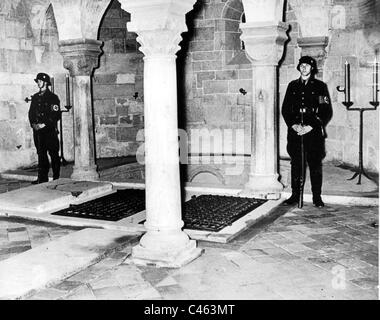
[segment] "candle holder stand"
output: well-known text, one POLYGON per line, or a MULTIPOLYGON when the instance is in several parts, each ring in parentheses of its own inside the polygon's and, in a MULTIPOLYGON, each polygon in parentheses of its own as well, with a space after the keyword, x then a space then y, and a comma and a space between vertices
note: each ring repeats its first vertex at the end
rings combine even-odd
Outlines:
MULTIPOLYGON (((361 183, 361 179, 362 175, 368 179, 374 182, 374 179, 368 176, 363 167, 363 115, 365 111, 372 111, 376 110, 379 105, 379 101, 370 101, 369 103, 373 107, 358 107, 352 108, 355 102, 349 101, 345 101, 341 103, 346 107, 347 111, 358 111, 360 116, 359 119, 359 166, 353 176, 346 180, 352 180, 358 177, 358 181, 357 184, 360 185, 361 183)), ((346 89, 339 86, 336 89, 340 92, 346 92, 346 89)))
POLYGON ((69 163, 65 160, 64 156, 63 149, 64 142, 63 144, 63 132, 62 113, 65 112, 69 112, 72 108, 70 96, 70 82, 69 75, 66 75, 66 105, 64 106, 65 110, 60 110, 60 142, 61 140, 60 147, 60 157, 62 166, 65 166, 69 163))
MULTIPOLYGON (((68 104, 64 106, 65 110, 60 109, 60 120, 59 118, 60 128, 59 132, 60 136, 60 157, 61 165, 63 166, 65 166, 69 163, 65 160, 64 156, 63 151, 63 130, 62 113, 65 112, 69 112, 69 110, 73 107, 69 105, 69 98, 68 98, 70 94, 69 91, 69 82, 67 77, 66 79, 66 104, 68 104)), ((54 79, 52 76, 51 80, 52 84, 52 91, 54 94, 54 79)))
POLYGON ((63 131, 62 114, 64 112, 69 112, 72 107, 73 106, 67 105, 64 106, 65 110, 60 110, 60 131, 60 155, 61 165, 63 166, 65 166, 69 163, 65 160, 64 156, 63 149, 63 131))

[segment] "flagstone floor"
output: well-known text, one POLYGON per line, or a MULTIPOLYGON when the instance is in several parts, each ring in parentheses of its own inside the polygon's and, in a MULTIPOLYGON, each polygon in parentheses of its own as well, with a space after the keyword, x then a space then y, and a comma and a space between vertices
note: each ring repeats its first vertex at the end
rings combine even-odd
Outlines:
POLYGON ((319 209, 308 204, 302 209, 281 206, 275 216, 280 216, 272 223, 268 221, 250 229, 228 245, 205 242, 198 242, 199 246, 205 249, 204 255, 180 269, 141 267, 129 263, 127 257, 130 253, 131 247, 126 247, 114 253, 102 261, 51 287, 35 293, 27 299, 55 299, 142 300, 146 299, 173 300, 214 299, 218 300, 235 299, 251 300, 314 299, 332 300, 337 299, 378 299, 378 229, 374 227, 378 221, 377 208, 369 207, 351 207, 335 205, 319 209))
POLYGON ((7 259, 13 256, 51 241, 83 228, 69 227, 63 227, 52 224, 39 222, 35 222, 19 219, 11 219, 4 217, 0 217, 0 261, 7 259))
MULTIPOLYGON (((88 268, 45 289, 34 293, 26 299, 59 300, 83 299, 98 300, 138 300, 153 299, 164 300, 241 299, 245 300, 268 299, 280 300, 285 299, 370 299, 378 299, 378 207, 328 205, 320 209, 313 207, 309 202, 301 209, 291 206, 282 205, 269 217, 246 231, 228 244, 221 244, 199 241, 197 245, 205 250, 202 256, 180 269, 142 267, 130 264, 128 259, 133 243, 123 247, 88 268)), ((39 245, 78 230, 44 223, 12 219, 4 217, 0 219, 0 261, 39 245)), ((29 183, 0 180, 0 193, 28 185, 29 183)))

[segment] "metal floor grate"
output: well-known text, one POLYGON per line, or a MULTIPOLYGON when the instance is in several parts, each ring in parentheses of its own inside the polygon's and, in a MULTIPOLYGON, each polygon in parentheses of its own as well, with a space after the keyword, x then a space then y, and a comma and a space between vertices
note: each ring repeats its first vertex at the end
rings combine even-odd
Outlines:
MULTIPOLYGON (((216 232, 231 224, 238 219, 256 208, 267 201, 266 200, 228 196, 206 195, 202 195, 197 197, 193 196, 190 200, 184 203, 183 208, 183 214, 184 228, 189 229, 209 231, 216 232)), ((77 205, 72 205, 67 209, 62 210, 51 214, 56 215, 93 219, 112 221, 117 221, 145 210, 145 190, 118 190, 116 193, 81 204, 77 205)))
POLYGON ((210 231, 216 232, 230 225, 235 221, 266 202, 268 200, 228 196, 206 195, 200 195, 202 196, 194 197, 185 203, 183 214, 184 227, 188 229, 192 229, 210 231))
POLYGON ((144 210, 145 210, 145 190, 140 190, 129 189, 127 190, 119 190, 115 193, 90 201, 77 205, 72 205, 68 208, 51 214, 55 215, 68 216, 72 217, 94 219, 112 221, 117 221, 135 214, 144 210))

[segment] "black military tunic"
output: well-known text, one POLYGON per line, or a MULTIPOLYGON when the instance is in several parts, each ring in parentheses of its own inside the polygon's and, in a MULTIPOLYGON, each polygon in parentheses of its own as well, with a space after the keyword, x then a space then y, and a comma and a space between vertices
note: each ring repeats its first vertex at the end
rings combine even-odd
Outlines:
POLYGON ((60 118, 60 102, 59 97, 47 89, 43 94, 37 93, 33 95, 29 111, 29 122, 33 129, 33 136, 38 156, 38 178, 39 182, 47 182, 48 180, 49 162, 47 152, 50 155, 53 174, 53 179, 58 179, 60 172, 59 142, 58 137, 57 123, 60 118), (33 127, 37 124, 45 124, 44 128, 37 130, 33 127))
POLYGON ((287 151, 291 158, 292 190, 294 194, 299 194, 299 185, 301 170, 301 137, 291 127, 296 124, 301 124, 301 109, 303 112, 303 124, 311 126, 313 129, 303 136, 303 141, 306 161, 309 166, 313 196, 317 197, 321 195, 322 178, 322 159, 326 156, 325 147, 325 143, 326 133, 325 128, 332 116, 332 110, 330 98, 327 86, 324 82, 312 77, 304 84, 301 78, 300 78, 289 83, 282 106, 282 115, 288 127, 287 140, 288 138, 287 151))

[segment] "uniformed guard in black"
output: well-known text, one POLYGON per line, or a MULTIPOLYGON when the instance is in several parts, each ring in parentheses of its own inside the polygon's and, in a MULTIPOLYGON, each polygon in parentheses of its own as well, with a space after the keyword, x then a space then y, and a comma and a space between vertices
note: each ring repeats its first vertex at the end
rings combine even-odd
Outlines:
POLYGON ((35 80, 40 90, 35 94, 32 97, 29 113, 29 120, 30 124, 33 129, 33 137, 38 156, 38 178, 33 184, 48 182, 49 162, 47 152, 50 155, 53 174, 53 179, 58 179, 60 175, 60 168, 59 145, 57 123, 60 118, 60 101, 57 95, 50 91, 49 87, 51 84, 50 77, 44 73, 38 73, 38 74, 35 80))
MULTIPOLYGON (((332 110, 330 98, 327 85, 323 82, 313 77, 317 72, 316 60, 308 56, 304 56, 299 61, 297 68, 301 74, 300 78, 289 83, 282 106, 282 114, 288 128, 287 139, 287 151, 291 159, 291 180, 292 196, 284 202, 288 204, 298 203, 300 193, 300 180, 302 167, 301 156, 301 136, 303 136, 303 144, 305 155, 305 160, 309 166, 314 205, 323 208, 324 204, 321 198, 322 180, 322 161, 326 154, 325 147, 325 143, 326 133, 325 128, 332 116, 332 110), (303 112, 303 126, 301 126, 301 112, 303 112)), ((302 176, 305 177, 306 171, 305 169, 302 176)), ((305 163, 303 168, 306 168, 305 163)))

